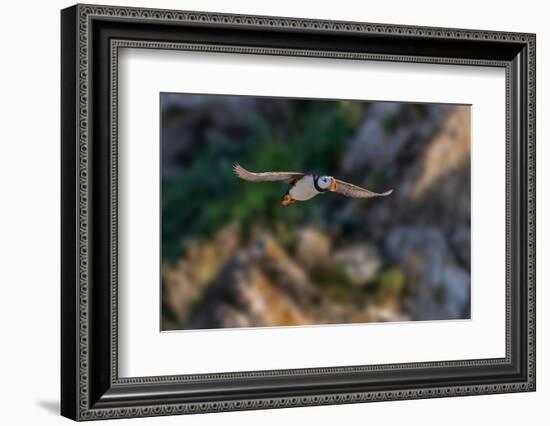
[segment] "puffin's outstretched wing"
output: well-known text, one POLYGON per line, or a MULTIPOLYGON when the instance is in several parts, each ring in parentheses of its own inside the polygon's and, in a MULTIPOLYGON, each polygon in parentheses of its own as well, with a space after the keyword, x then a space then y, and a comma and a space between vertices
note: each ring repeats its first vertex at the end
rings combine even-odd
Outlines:
POLYGON ((355 185, 336 179, 336 188, 335 192, 340 193, 348 197, 355 198, 366 198, 386 196, 390 195, 393 191, 393 189, 382 193, 377 193, 355 185))
POLYGON ((233 168, 236 175, 240 178, 244 180, 256 182, 269 181, 282 181, 288 183, 290 183, 304 176, 304 173, 290 172, 267 172, 257 173, 251 172, 245 169, 237 163, 235 163, 233 168))

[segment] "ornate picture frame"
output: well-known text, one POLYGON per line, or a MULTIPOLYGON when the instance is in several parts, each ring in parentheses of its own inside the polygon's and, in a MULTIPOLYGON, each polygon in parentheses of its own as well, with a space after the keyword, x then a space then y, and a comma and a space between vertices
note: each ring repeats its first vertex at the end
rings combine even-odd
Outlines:
POLYGON ((86 5, 77 5, 61 11, 62 87, 62 181, 61 386, 61 414, 75 420, 86 420, 349 403, 529 391, 535 391, 535 34, 347 22, 86 5), (501 358, 313 368, 144 377, 118 377, 118 239, 117 130, 118 52, 122 48, 144 49, 180 50, 376 61, 499 67, 506 72, 506 230, 506 318, 506 356, 501 358))

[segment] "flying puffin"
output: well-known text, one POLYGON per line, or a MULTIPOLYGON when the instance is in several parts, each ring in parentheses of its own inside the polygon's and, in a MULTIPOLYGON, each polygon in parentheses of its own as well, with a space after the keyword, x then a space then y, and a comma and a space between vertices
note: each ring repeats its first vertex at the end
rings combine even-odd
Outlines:
POLYGON ((268 182, 279 181, 284 182, 290 185, 281 203, 286 206, 297 201, 305 201, 310 199, 321 193, 330 192, 337 192, 351 198, 367 198, 385 196, 390 195, 394 190, 390 190, 382 193, 376 193, 352 184, 336 179, 331 176, 320 175, 315 173, 283 172, 268 172, 256 173, 248 171, 237 163, 234 166, 234 172, 240 178, 247 181, 258 182, 268 182))

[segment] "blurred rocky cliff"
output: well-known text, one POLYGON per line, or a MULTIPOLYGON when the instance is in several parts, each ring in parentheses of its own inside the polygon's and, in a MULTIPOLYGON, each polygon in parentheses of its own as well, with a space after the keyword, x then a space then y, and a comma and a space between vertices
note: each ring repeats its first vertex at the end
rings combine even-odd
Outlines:
POLYGON ((162 329, 274 326, 360 322, 455 319, 470 317, 470 112, 467 106, 379 102, 313 101, 250 97, 162 94, 163 210, 162 329), (231 174, 231 165, 236 160, 252 170, 320 171, 374 190, 395 189, 391 197, 358 201, 335 194, 323 195, 305 203, 284 207, 279 202, 286 189, 281 183, 242 183, 231 174))

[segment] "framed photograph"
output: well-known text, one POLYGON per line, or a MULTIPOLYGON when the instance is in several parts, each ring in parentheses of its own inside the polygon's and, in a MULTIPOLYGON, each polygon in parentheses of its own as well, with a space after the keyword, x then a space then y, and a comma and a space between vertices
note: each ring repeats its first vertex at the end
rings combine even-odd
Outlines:
POLYGON ((61 413, 69 419, 84 420, 486 394, 535 390, 535 38, 534 34, 85 5, 77 5, 61 11, 62 85, 62 340, 61 413))

